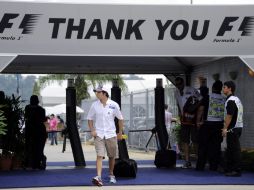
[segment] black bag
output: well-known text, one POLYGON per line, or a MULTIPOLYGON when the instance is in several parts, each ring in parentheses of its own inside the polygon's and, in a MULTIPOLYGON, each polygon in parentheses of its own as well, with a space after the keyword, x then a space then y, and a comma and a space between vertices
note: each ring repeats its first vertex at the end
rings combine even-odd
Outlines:
POLYGON ((190 96, 187 100, 183 108, 183 115, 181 119, 181 123, 187 125, 194 125, 195 123, 195 121, 197 113, 198 107, 199 107, 201 102, 199 101, 197 97, 193 96, 190 96))
POLYGON ((117 159, 115 160, 114 175, 117 177, 127 177, 136 178, 137 168, 137 164, 135 160, 131 159, 126 159, 126 160, 121 159, 117 159))
POLYGON ((118 147, 119 155, 119 159, 123 159, 124 160, 129 159, 129 156, 127 147, 125 139, 121 139, 123 140, 118 140, 118 147))
MULTIPOLYGON (((157 168, 161 168, 163 167, 170 168, 174 168, 176 165, 176 152, 174 150, 168 149, 161 149, 161 147, 159 146, 157 134, 155 134, 156 143, 158 150, 159 151, 156 151, 154 163, 157 168)), ((167 147, 170 148, 171 148, 170 141, 169 139, 168 142, 167 147)))
POLYGON ((174 168, 176 165, 176 152, 173 150, 160 150, 156 151, 156 152, 154 164, 156 165, 157 168, 167 167, 165 168, 174 168))
POLYGON ((119 141, 118 141, 119 159, 116 159, 115 162, 114 171, 113 171, 115 176, 118 177, 130 177, 134 178, 136 177, 137 169, 137 164, 135 160, 131 159, 129 159, 128 151, 127 148, 126 143, 124 139, 123 139, 119 141))

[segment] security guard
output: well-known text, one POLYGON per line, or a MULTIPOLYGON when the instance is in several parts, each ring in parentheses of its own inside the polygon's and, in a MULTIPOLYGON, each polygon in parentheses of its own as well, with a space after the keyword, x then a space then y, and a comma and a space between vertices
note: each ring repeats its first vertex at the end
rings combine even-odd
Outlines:
POLYGON ((228 176, 238 177, 241 176, 241 170, 240 166, 241 160, 241 153, 240 140, 239 140, 242 132, 243 124, 243 107, 241 102, 239 98, 235 96, 234 95, 235 89, 235 85, 233 81, 228 81, 224 83, 223 92, 227 97, 227 99, 225 103, 225 112, 224 127, 222 130, 222 136, 227 138, 226 139, 227 148, 226 151, 226 171, 225 175, 228 176))

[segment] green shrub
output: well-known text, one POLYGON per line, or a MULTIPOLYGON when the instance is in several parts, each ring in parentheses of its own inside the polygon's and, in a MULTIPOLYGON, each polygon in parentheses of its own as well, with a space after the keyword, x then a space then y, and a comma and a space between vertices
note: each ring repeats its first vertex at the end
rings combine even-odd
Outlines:
POLYGON ((2 105, 0 105, 0 135, 5 135, 7 130, 6 128, 7 124, 6 123, 6 119, 4 115, 4 113, 1 109, 2 105))
POLYGON ((254 171, 254 150, 244 150, 241 155, 242 157, 242 169, 248 171, 254 171))
POLYGON ((177 143, 180 144, 181 144, 180 132, 181 126, 180 122, 176 122, 176 123, 172 131, 174 136, 175 136, 176 140, 177 143))

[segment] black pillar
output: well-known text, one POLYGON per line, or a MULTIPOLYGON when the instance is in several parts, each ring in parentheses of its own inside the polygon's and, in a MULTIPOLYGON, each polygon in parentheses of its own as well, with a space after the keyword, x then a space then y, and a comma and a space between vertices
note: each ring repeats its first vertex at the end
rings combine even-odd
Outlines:
POLYGON ((119 88, 118 81, 119 80, 115 79, 114 78, 113 83, 111 90, 111 99, 118 103, 121 109, 121 89, 119 88))
POLYGON ((66 121, 68 129, 71 146, 75 163, 75 166, 86 166, 80 139, 77 127, 76 118, 76 91, 74 87, 74 81, 73 79, 69 79, 68 81, 68 85, 66 89, 66 121))
POLYGON ((165 113, 164 106, 165 102, 164 95, 164 89, 162 83, 162 79, 156 79, 155 98, 155 126, 161 149, 164 150, 167 148, 168 140, 168 135, 165 124, 165 113))
MULTIPOLYGON (((118 81, 119 80, 115 79, 113 81, 113 87, 111 89, 111 99, 118 103, 121 109, 121 89, 119 88, 118 81)), ((123 139, 122 138, 121 145, 118 143, 119 154, 119 158, 122 159, 129 159, 129 157, 126 143, 125 139, 123 139)), ((119 131, 118 120, 119 119, 115 118, 116 132, 118 133, 119 131)))

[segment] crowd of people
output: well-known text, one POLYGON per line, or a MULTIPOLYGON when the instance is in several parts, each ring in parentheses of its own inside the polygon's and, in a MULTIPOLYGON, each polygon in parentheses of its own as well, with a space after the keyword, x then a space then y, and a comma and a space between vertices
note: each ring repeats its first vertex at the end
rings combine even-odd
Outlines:
POLYGON ((209 94, 209 89, 205 86, 201 86, 199 90, 189 86, 186 86, 183 79, 178 76, 175 80, 175 84, 177 88, 175 96, 177 101, 181 126, 180 134, 183 153, 185 162, 182 167, 185 168, 193 168, 190 158, 190 146, 193 144, 197 151, 197 161, 195 169, 199 171, 205 170, 206 163, 209 162, 209 169, 213 171, 219 170, 224 172, 225 176, 232 176, 236 177, 241 176, 241 166, 240 168, 241 155, 240 138, 243 126, 243 107, 240 99, 236 96, 234 94, 236 87, 234 81, 227 81, 223 83, 219 80, 214 82, 212 86, 212 93, 209 94), (224 156, 222 156, 221 145, 224 137, 225 139, 227 148, 224 156), (223 92, 224 96, 220 93, 223 92))

